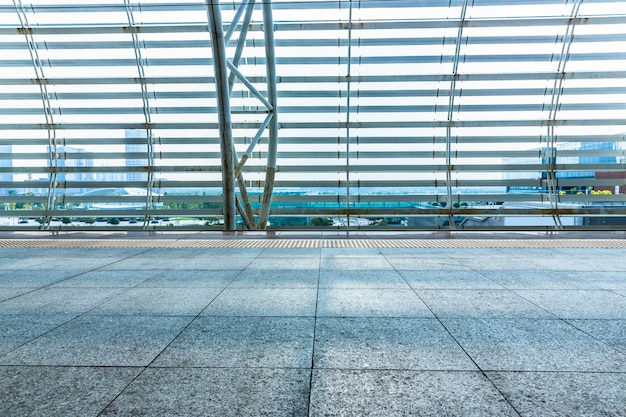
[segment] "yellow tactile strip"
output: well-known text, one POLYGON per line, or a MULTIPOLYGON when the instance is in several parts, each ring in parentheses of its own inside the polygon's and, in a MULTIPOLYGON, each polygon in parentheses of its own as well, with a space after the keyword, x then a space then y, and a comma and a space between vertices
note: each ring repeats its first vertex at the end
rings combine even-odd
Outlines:
POLYGON ((181 239, 34 239, 0 239, 0 248, 445 248, 572 248, 601 248, 626 249, 626 239, 457 239, 307 239, 209 239, 203 240, 181 239))

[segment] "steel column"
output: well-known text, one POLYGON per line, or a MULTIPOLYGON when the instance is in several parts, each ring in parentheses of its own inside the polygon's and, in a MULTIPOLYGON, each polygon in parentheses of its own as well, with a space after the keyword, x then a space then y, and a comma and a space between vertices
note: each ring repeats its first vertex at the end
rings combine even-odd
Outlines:
MULTIPOLYGON (((565 36, 563 37, 557 72, 557 76, 554 80, 549 111, 549 120, 556 121, 556 116, 560 105, 560 101, 563 90, 563 83, 565 75, 565 67, 568 61, 570 48, 574 37, 574 30, 578 13, 583 0, 575 0, 572 7, 570 23, 567 27, 565 36)), ((547 162, 548 166, 546 170, 547 176, 547 188, 550 206, 554 214, 552 215, 556 229, 563 229, 563 225, 558 210, 559 197, 558 183, 556 178, 557 138, 555 131, 556 127, 556 123, 550 123, 548 126, 548 133, 547 137, 548 147, 548 158, 547 162)))
POLYGON ((229 94, 226 51, 221 12, 219 5, 219 0, 208 0, 207 4, 209 21, 209 28, 211 33, 212 49, 214 64, 215 82, 217 99, 222 170, 224 231, 234 231, 236 227, 235 219, 236 213, 235 182, 234 170, 235 166, 229 94))
POLYGON ((277 150, 278 124, 276 108, 277 99, 275 50, 274 49, 274 29, 271 0, 265 0, 263 3, 263 12, 266 61, 267 81, 268 101, 274 108, 271 110, 274 114, 268 125, 269 131, 268 154, 266 172, 266 178, 261 209, 258 224, 258 228, 262 230, 266 228, 269 215, 272 197, 275 175, 277 168, 277 150))
POLYGON ((452 152, 451 147, 451 139, 453 120, 454 106, 454 102, 456 94, 456 85, 458 78, 458 69, 463 32, 465 25, 468 0, 464 0, 462 7, 456 42, 452 73, 452 77, 449 95, 448 109, 446 131, 446 194, 447 208, 449 211, 449 225, 450 229, 455 229, 456 225, 454 222, 452 194, 452 187, 451 156, 452 152))
MULTIPOLYGON (((144 61, 141 52, 141 47, 137 33, 136 25, 130 0, 124 0, 130 31, 132 37, 134 53, 138 72, 138 78, 140 81, 144 118, 146 125, 145 131, 146 133, 146 146, 148 169, 147 175, 146 196, 146 211, 149 211, 152 207, 154 180, 154 152, 152 126, 151 112, 148 87, 145 81, 146 77, 143 63, 144 61)), ((143 228, 146 229, 151 225, 151 216, 144 216, 143 228)))

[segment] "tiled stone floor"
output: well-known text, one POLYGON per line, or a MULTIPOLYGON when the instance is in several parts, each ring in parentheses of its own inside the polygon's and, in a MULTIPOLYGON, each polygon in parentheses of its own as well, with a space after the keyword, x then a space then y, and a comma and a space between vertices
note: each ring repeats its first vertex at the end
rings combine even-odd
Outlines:
POLYGON ((0 248, 0 416, 554 416, 626 416, 626 253, 624 249, 564 248, 555 243, 538 249, 481 247, 429 248, 341 248, 185 247, 116 247, 114 242, 99 248, 59 247, 37 248, 7 243, 0 248))

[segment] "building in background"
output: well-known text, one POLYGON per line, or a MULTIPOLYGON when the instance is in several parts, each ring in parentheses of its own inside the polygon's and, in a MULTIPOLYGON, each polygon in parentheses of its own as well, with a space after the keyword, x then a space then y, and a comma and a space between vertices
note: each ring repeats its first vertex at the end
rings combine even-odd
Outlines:
MULTIPOLYGON (((12 160, 10 156, 12 152, 12 145, 0 145, 0 169, 6 169, 12 167, 12 160)), ((0 182, 4 183, 13 182, 13 174, 9 172, 0 172, 0 182)), ((4 186, 0 186, 0 196, 4 195, 8 195, 8 188, 4 186)))
MULTIPOLYGON (((146 141, 146 131, 137 129, 131 130, 129 129, 125 131, 125 137, 130 143, 125 143, 126 161, 126 167, 147 167, 148 163, 147 154, 148 151, 146 141), (128 154, 145 154, 147 158, 128 157, 128 154), (137 139, 141 139, 144 143, 138 143, 137 139)), ((144 172, 127 172, 125 176, 125 181, 147 181, 148 177, 148 174, 144 172)))

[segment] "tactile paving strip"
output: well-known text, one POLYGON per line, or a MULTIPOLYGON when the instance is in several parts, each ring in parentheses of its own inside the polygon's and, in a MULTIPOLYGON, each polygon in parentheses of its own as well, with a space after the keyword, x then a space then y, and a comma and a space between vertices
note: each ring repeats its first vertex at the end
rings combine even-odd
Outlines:
POLYGON ((601 248, 626 249, 626 239, 458 239, 339 239, 209 239, 203 240, 181 239, 177 240, 169 239, 1 239, 0 248, 445 248, 451 249, 474 248, 601 248))

